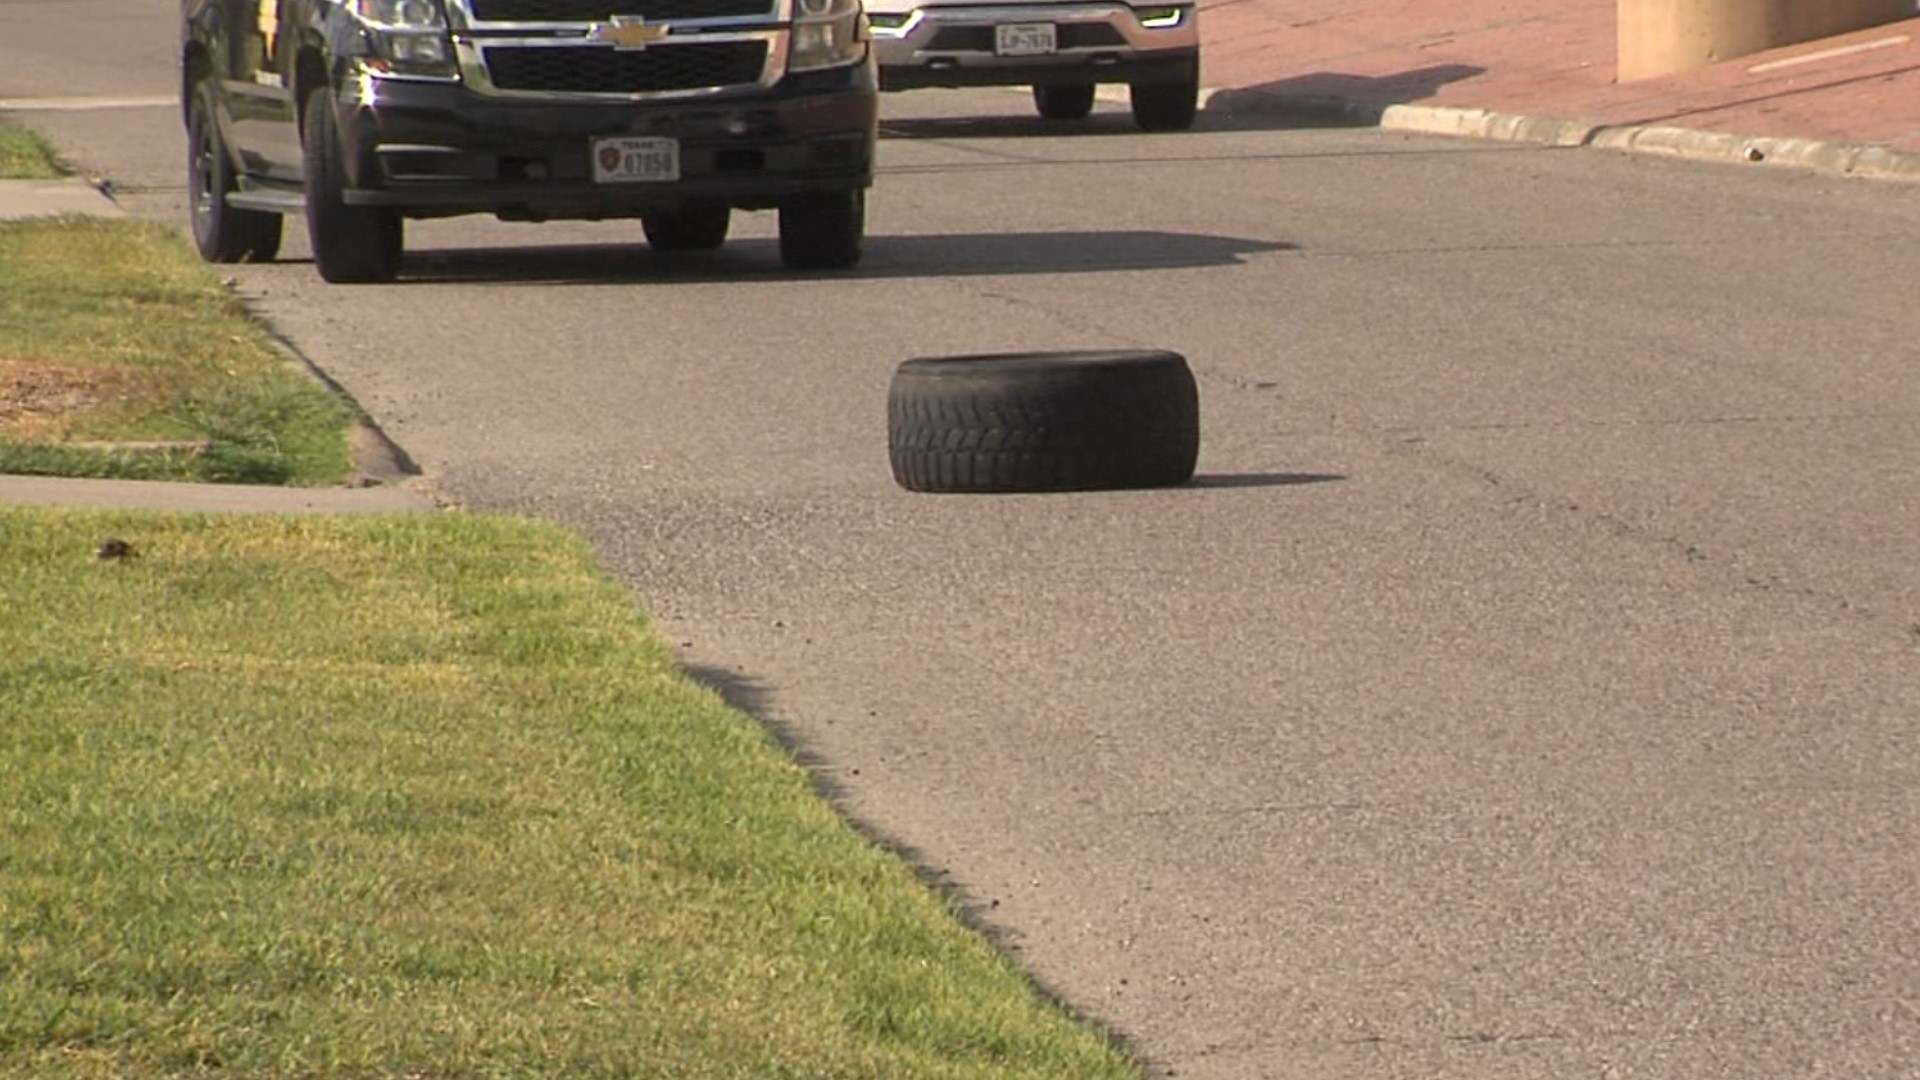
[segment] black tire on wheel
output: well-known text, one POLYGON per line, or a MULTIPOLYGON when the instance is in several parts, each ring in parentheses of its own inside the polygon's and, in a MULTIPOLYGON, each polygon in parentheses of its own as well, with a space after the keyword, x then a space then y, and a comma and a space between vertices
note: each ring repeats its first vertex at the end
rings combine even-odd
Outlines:
POLYGON ((332 92, 321 89, 311 94, 304 105, 302 133, 306 187, 305 198, 308 233, 316 267, 321 277, 331 283, 375 283, 391 281, 399 274, 403 251, 403 220, 397 212, 387 208, 350 206, 343 199, 346 180, 341 141, 335 118, 332 92))
POLYGON ((190 224, 195 247, 204 261, 215 263, 262 262, 273 260, 279 249, 283 232, 283 219, 280 214, 235 208, 226 203, 227 194, 237 189, 235 170, 215 118, 211 88, 203 81, 194 87, 188 114, 190 224))
POLYGON ((1130 89, 1130 103, 1136 125, 1146 131, 1176 131, 1190 129, 1196 116, 1199 90, 1199 76, 1196 64, 1191 66, 1186 74, 1175 81, 1131 84, 1130 89))
POLYGON ((1095 84, 1089 82, 1064 84, 1036 84, 1031 88, 1037 112, 1043 119, 1068 121, 1085 119, 1092 112, 1095 96, 1095 84))
POLYGON ((910 491, 957 493, 1028 492, 1166 487, 1184 484, 1193 476, 1199 447, 1198 395, 1195 381, 1184 357, 1168 350, 1119 350, 912 358, 897 367, 889 389, 888 430, 890 464, 895 481, 910 491))
POLYGON ((650 246, 662 252, 714 250, 724 243, 730 227, 731 208, 724 203, 688 203, 676 210, 649 212, 642 215, 642 225, 650 246))
POLYGON ((794 269, 845 269, 856 265, 861 258, 865 224, 865 192, 861 188, 847 191, 809 194, 792 197, 780 205, 778 215, 780 257, 784 265, 794 269))

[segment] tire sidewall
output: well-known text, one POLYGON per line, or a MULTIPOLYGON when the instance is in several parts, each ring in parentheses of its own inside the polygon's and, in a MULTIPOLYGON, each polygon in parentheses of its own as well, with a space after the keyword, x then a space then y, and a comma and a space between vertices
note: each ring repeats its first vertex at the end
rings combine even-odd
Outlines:
POLYGON ((344 202, 345 174, 334 97, 331 89, 317 89, 308 96, 302 108, 302 138, 307 228, 316 267, 324 279, 333 283, 369 283, 389 281, 397 275, 400 261, 400 221, 389 211, 349 206, 344 202))
POLYGON ((201 256, 208 261, 223 261, 226 255, 221 243, 225 230, 225 194, 233 188, 233 174, 217 125, 211 91, 204 80, 196 84, 190 101, 188 122, 190 225, 196 248, 201 256))

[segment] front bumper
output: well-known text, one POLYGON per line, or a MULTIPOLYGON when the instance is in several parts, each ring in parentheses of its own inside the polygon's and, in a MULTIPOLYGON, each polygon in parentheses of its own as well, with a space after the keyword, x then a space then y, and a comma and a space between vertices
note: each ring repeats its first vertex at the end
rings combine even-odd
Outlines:
POLYGON ((768 92, 667 103, 512 101, 475 95, 454 84, 365 79, 336 93, 348 186, 342 196, 349 205, 391 207, 412 218, 488 213, 510 220, 603 219, 628 218, 697 201, 714 201, 745 209, 765 209, 794 194, 841 191, 871 186, 879 107, 871 64, 789 78, 768 92), (679 140, 681 177, 675 181, 608 184, 593 181, 591 140, 608 136, 666 136, 679 140))
POLYGON ((1199 48, 1196 8, 1180 3, 1137 8, 1121 2, 1080 3, 925 6, 892 16, 876 4, 872 17, 874 47, 883 91, 938 86, 1014 85, 1081 81, 1151 83, 1180 81, 1196 77, 1199 48), (1051 24, 1057 40, 1056 51, 1042 55, 1001 55, 995 51, 997 26, 1051 24))

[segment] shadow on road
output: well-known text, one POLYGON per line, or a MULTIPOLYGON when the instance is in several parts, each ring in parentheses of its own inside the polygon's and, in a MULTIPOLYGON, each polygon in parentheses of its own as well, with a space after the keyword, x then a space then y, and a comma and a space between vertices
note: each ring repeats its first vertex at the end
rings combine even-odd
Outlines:
POLYGON ((1086 273, 1243 265, 1250 255, 1298 250, 1293 243, 1149 230, 1123 230, 878 236, 868 237, 865 260, 853 270, 824 273, 790 272, 779 265, 776 241, 755 239, 733 241, 718 252, 662 255, 639 244, 409 251, 401 282, 485 282, 527 285, 641 282, 654 285, 822 280, 860 280, 983 275, 1086 273))
POLYGON ((1217 488, 1222 489, 1291 486, 1345 481, 1346 476, 1338 474, 1297 473, 1240 473, 1236 474, 1196 474, 1185 486, 1199 488, 1217 488))
MULTIPOLYGON (((1451 62, 1377 76, 1321 71, 1250 87, 1221 88, 1207 97, 1192 130, 1196 132, 1258 131, 1370 126, 1375 122, 1366 109, 1430 99, 1440 87, 1484 74, 1485 67, 1451 62)), ((881 139, 927 139, 1142 136, 1125 103, 1101 102, 1087 119, 1072 121, 1045 120, 1036 114, 1025 96, 1008 93, 1004 113, 968 116, 882 117, 880 128, 881 139)), ((1167 133, 1154 138, 1178 138, 1184 133, 1167 133)), ((1106 88, 1124 93, 1124 86, 1106 88)))
MULTIPOLYGON (((931 890, 947 900, 952 914, 1003 951, 1018 952, 1022 936, 993 917, 1000 900, 973 892, 952 876, 949 870, 927 854, 850 811, 846 787, 837 779, 838 767, 806 744, 796 731, 773 716, 771 691, 759 680, 740 672, 681 660, 682 670, 692 679, 719 694, 728 705, 754 719, 807 774, 814 791, 832 805, 846 823, 875 845, 892 851, 931 890)), ((1065 1001, 1055 989, 1037 980, 1034 987, 1057 1002, 1065 1001)), ((852 777, 860 775, 857 768, 849 770, 852 777)))
POLYGON ((1054 138, 1090 138, 1130 136, 1160 140, 1178 139, 1194 133, 1287 130, 1349 125, 1312 111, 1293 114, 1242 107, 1239 103, 1247 99, 1235 98, 1231 108, 1225 96, 1200 111, 1190 132, 1144 133, 1134 122, 1124 105, 1113 111, 1101 111, 1079 121, 1049 121, 1035 115, 1019 116, 1020 99, 1014 98, 1007 114, 882 119, 880 127, 881 140, 927 140, 1054 138))
POLYGON ((718 694, 732 708, 751 717, 777 742, 790 758, 806 770, 816 791, 829 802, 840 805, 844 798, 844 790, 836 778, 834 765, 817 751, 808 746, 795 730, 775 718, 772 692, 763 682, 742 672, 689 661, 682 656, 681 668, 690 678, 718 694))
MULTIPOLYGON (((730 707, 754 717, 765 725, 771 703, 771 693, 762 682, 741 672, 690 662, 682 658, 681 667, 691 678, 719 694, 730 707)), ((798 758, 798 749, 784 732, 775 731, 776 735, 790 754, 798 758)))
POLYGON ((1365 115, 1365 107, 1376 108, 1419 101, 1432 97, 1443 86, 1485 74, 1486 69, 1475 65, 1449 63, 1375 76, 1326 71, 1309 73, 1248 88, 1220 92, 1209 101, 1209 108, 1229 115, 1264 111, 1276 118, 1294 115, 1305 118, 1319 117, 1323 123, 1344 123, 1368 127, 1373 121, 1365 115))

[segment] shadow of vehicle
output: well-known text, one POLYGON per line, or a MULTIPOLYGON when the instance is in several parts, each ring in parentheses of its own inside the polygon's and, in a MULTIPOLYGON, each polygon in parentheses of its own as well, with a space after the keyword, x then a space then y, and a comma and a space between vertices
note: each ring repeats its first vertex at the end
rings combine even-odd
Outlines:
POLYGON ((1176 138, 1195 133, 1373 126, 1380 108, 1431 98, 1440 87, 1484 74, 1486 68, 1465 64, 1439 64, 1378 77, 1329 71, 1312 73, 1249 87, 1221 88, 1207 92, 1191 132, 1146 134, 1135 125, 1124 102, 1124 87, 1105 88, 1120 95, 1097 103, 1095 113, 1080 121, 1045 120, 1031 113, 1023 97, 1008 94, 1007 112, 969 116, 887 116, 884 101, 880 135, 882 140, 1065 137, 1109 137, 1176 138))
POLYGON ((814 280, 875 280, 983 275, 1086 273, 1242 265, 1252 255, 1297 250, 1297 244, 1153 230, 1120 230, 869 236, 863 263, 850 270, 813 273, 789 271, 780 267, 776 240, 740 239, 713 253, 664 254, 650 250, 637 237, 632 245, 489 248, 410 251, 399 284, 436 282, 486 282, 521 285, 640 282, 655 286, 720 282, 784 282, 814 280))
POLYGON ((1380 111, 1390 105, 1413 103, 1433 96, 1440 87, 1484 74, 1486 68, 1465 64, 1441 64, 1379 76, 1371 76, 1327 71, 1310 73, 1250 87, 1217 90, 1207 97, 1203 116, 1223 123, 1237 117, 1241 123, 1254 123, 1265 117, 1270 127, 1362 127, 1375 125, 1380 111))
POLYGON ((1017 98, 1007 114, 883 118, 879 132, 881 140, 923 140, 1068 138, 1072 139, 1129 137, 1158 140, 1179 139, 1198 133, 1272 129, 1277 126, 1273 118, 1249 111, 1202 110, 1189 131, 1149 133, 1139 130, 1124 104, 1098 103, 1095 113, 1081 120, 1046 120, 1034 115, 1019 115, 1017 98))

